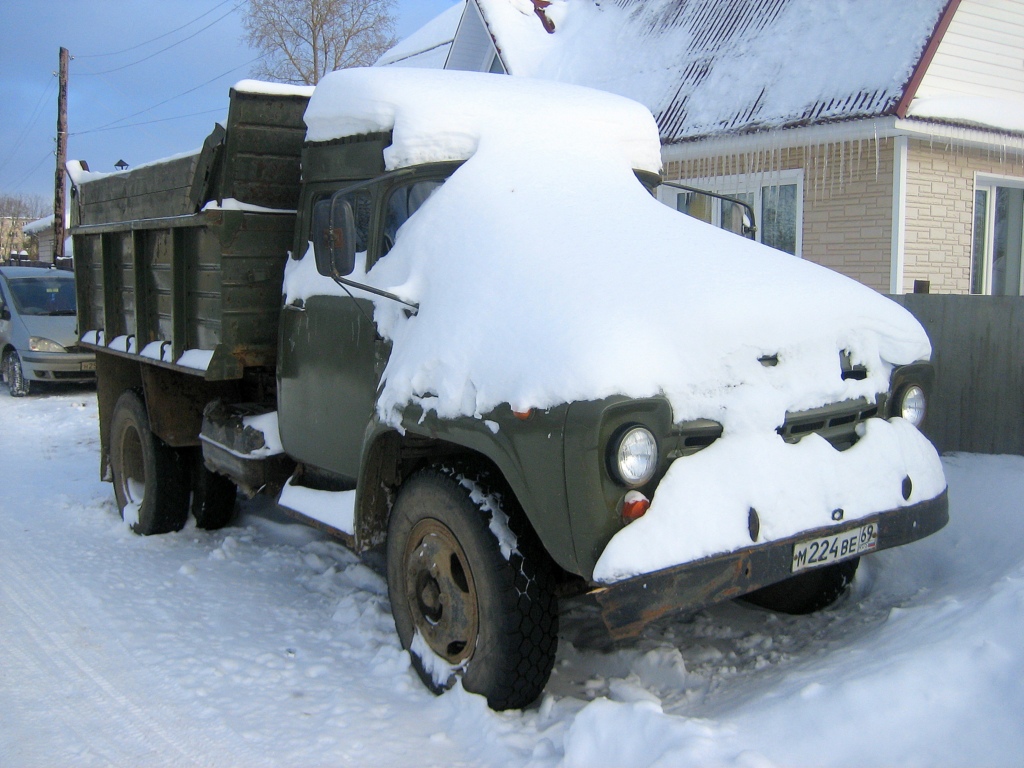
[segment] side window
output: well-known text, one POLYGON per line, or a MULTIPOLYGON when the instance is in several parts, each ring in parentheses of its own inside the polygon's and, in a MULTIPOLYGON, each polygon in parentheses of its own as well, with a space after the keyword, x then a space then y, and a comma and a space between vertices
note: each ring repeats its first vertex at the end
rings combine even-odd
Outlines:
POLYGON ((388 253, 395 243, 399 229, 420 207, 438 187, 444 183, 442 179, 433 179, 414 182, 394 189, 389 196, 385 209, 384 232, 384 238, 382 246, 382 256, 388 253))

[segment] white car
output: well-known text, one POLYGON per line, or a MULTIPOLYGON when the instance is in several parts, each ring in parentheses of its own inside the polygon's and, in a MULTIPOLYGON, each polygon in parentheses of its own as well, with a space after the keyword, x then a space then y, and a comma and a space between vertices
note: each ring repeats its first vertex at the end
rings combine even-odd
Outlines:
POLYGON ((1 267, 0 272, 0 369, 11 395, 17 397, 28 395, 34 382, 88 383, 95 380, 95 357, 93 353, 78 347, 75 282, 72 273, 60 270, 32 267, 1 267))

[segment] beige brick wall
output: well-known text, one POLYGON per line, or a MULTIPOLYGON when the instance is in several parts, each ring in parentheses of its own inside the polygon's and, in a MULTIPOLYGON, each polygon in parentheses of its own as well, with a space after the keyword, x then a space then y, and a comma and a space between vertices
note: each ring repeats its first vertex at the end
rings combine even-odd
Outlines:
POLYGON ((803 169, 803 226, 801 255, 806 259, 834 269, 883 292, 889 289, 892 216, 893 141, 883 139, 877 143, 873 140, 854 141, 666 163, 665 174, 666 179, 686 179, 698 186, 720 176, 763 176, 763 184, 777 183, 772 172, 794 169, 803 169))
POLYGON ((908 146, 906 232, 904 280, 907 290, 911 288, 915 279, 929 280, 931 293, 970 293, 975 177, 977 173, 1024 178, 1024 156, 992 150, 951 147, 945 143, 913 140, 908 146))
POLYGON ((892 217, 893 140, 884 138, 876 144, 875 140, 811 148, 804 197, 804 257, 855 279, 881 292, 889 291, 892 217))

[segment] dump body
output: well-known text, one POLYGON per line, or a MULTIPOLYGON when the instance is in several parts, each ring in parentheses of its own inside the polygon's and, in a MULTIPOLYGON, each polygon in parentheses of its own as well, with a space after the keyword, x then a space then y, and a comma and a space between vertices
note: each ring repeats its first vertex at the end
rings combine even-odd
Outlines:
POLYGON ((304 133, 302 115, 307 99, 301 96, 232 91, 226 131, 218 124, 199 151, 116 174, 73 173, 72 217, 80 328, 84 342, 101 352, 141 355, 161 365, 213 381, 240 379, 247 367, 274 366, 283 267, 293 236, 300 181, 300 157, 304 133))

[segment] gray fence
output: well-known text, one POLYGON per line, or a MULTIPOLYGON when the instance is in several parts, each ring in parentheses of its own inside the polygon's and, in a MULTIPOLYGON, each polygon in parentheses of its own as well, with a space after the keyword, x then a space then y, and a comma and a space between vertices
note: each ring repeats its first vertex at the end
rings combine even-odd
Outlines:
POLYGON ((1024 454, 1024 298, 927 294, 909 294, 892 297, 913 313, 924 326, 932 341, 937 380, 923 430, 941 452, 958 451, 1001 454, 1024 454))

